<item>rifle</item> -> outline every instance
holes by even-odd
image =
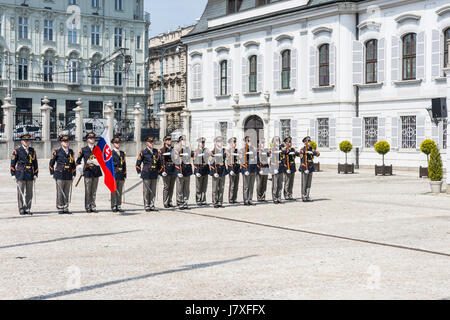
[[[80,176],[77,181],[75,187],[77,187],[80,181],[83,176],[84,173],[87,168],[88,163],[87,162],[93,159],[94,155],[93,153],[92,153],[88,160],[85,163],[83,167],[82,172],[80,172]]]

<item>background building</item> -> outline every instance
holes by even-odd
[[[187,71],[188,71],[186,50],[185,46],[181,43],[181,37],[193,30],[193,26],[183,28],[179,27],[177,30],[154,37],[149,40],[150,99],[149,103],[152,110],[161,116],[164,123],[162,127],[166,129],[165,134],[175,133],[180,131],[183,126],[182,114],[186,107],[187,95]],[[164,85],[164,96],[160,95],[162,84]],[[163,114],[157,112],[163,107]]]
[[[373,150],[375,142],[386,139],[391,145],[391,151],[386,158],[388,163],[397,166],[417,166],[426,164],[426,158],[419,150],[421,142],[426,138],[432,138],[446,148],[446,125],[439,128],[432,124],[426,110],[431,104],[431,98],[446,97],[446,81],[443,70],[448,57],[445,41],[450,38],[450,6],[446,0],[424,1],[384,0],[371,1],[277,0],[209,0],[200,20],[192,32],[182,38],[188,46],[188,111],[191,116],[191,141],[202,135],[211,140],[214,135],[242,137],[250,132],[257,139],[265,137],[266,141],[275,135],[293,136],[295,145],[299,147],[302,137],[308,134],[318,143],[321,154],[321,163],[336,164],[345,158],[338,148],[340,141],[351,140],[357,149],[361,166],[379,164],[382,158]],[[356,148],[351,154],[351,162],[357,157]]]
[[[81,98],[84,102],[85,116],[90,118],[103,117],[104,104],[110,100],[115,104],[116,117],[119,121],[124,119],[137,102],[145,107],[147,99],[147,74],[145,64],[148,53],[147,49],[148,29],[150,21],[149,14],[144,12],[143,0],[130,1],[120,0],[76,0],[64,1],[42,0],[29,1],[15,0],[0,0],[0,97],[6,97],[10,78],[13,101],[17,106],[16,115],[17,123],[38,123],[39,119],[33,117],[40,114],[41,99],[48,95],[52,109],[52,134],[56,135],[60,129],[72,121],[76,99]],[[122,95],[126,84],[126,106]]]

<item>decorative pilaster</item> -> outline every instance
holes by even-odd
[[[50,116],[52,108],[49,104],[51,102],[50,101],[47,96],[44,96],[44,100],[43,98],[42,101],[43,105],[40,107],[42,118],[42,140],[44,143],[44,154],[46,155],[50,155],[51,151],[50,130]]]
[[[134,139],[136,146],[136,155],[138,155],[141,150],[141,146],[142,142],[141,143],[142,121],[142,117],[143,113],[142,108],[139,102],[134,106],[134,110],[132,113],[134,116],[134,126],[135,124],[134,131]]]
[[[160,112],[158,114],[160,121],[160,140],[163,141],[165,134],[166,136],[167,125],[167,121],[166,114],[165,110],[166,110],[164,103],[160,108]]]
[[[83,101],[79,98],[76,103],[77,107],[72,110],[75,112],[75,141],[79,151],[82,147],[83,141],[83,129],[84,127],[83,122],[84,108],[82,108]]]
[[[114,109],[114,105],[111,100],[105,105],[104,112],[104,116],[106,119],[106,126],[107,126],[110,138],[111,139],[113,138],[114,134],[114,116],[115,112]]]
[[[4,130],[5,137],[5,141],[7,141],[8,146],[8,150],[10,150],[14,148],[13,134],[14,122],[14,113],[16,109],[15,105],[11,104],[12,99],[10,95],[9,95],[4,99],[5,103],[2,107],[4,114],[5,132]]]
[[[181,113],[181,117],[183,124],[183,133],[186,137],[186,141],[190,141],[190,121],[191,115],[189,111],[185,110]]]

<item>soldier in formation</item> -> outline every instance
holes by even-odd
[[[206,195],[208,182],[209,170],[209,158],[210,154],[209,150],[205,146],[206,140],[203,136],[197,140],[198,146],[194,153],[194,173],[196,177],[196,201],[197,205],[202,206],[206,205]]]
[[[312,148],[310,144],[311,144],[311,138],[308,136],[303,139],[304,147],[300,150],[299,154],[301,161],[300,170],[302,173],[302,188],[301,193],[303,202],[307,202],[311,201],[310,196],[310,192],[312,181],[313,172],[315,171],[314,164],[313,160],[316,155],[316,157],[320,156],[320,153]]]
[[[216,137],[214,141],[215,143],[214,149],[212,150],[210,158],[210,174],[212,177],[212,200],[214,208],[218,208],[223,207],[223,197],[225,181],[225,178],[228,173],[226,162],[226,156],[227,158],[226,150],[223,146],[223,137]]]
[[[143,182],[143,193],[144,207],[146,212],[159,211],[155,207],[156,190],[157,186],[158,175],[160,171],[160,163],[159,154],[158,150],[154,148],[154,137],[146,137],[146,148],[140,152],[136,162],[136,169],[137,173],[141,178]]]
[[[257,152],[256,148],[252,146],[251,140],[249,136],[246,136],[244,139],[245,146],[241,149],[240,156],[241,170],[243,177],[243,195],[244,205],[248,206],[256,204],[252,202],[253,196],[253,192],[257,171],[258,173],[257,160]]]
[[[126,154],[125,152],[120,150],[121,141],[120,137],[114,137],[112,141],[113,147],[112,155],[113,157],[114,170],[116,183],[117,188],[115,192],[111,194],[111,208],[113,212],[125,212],[122,208],[123,188],[124,188],[125,180],[127,177]]]
[[[190,178],[193,172],[191,161],[193,154],[191,150],[187,145],[186,140],[186,136],[183,135],[179,137],[178,142],[179,144],[175,150],[174,154],[175,170],[177,177],[176,183],[177,197],[177,204],[178,208],[182,210],[189,209],[188,204],[189,197],[190,191]]]
[[[241,170],[240,168],[239,155],[240,157],[239,150],[236,148],[237,138],[233,137],[228,140],[229,148],[227,151],[227,165],[229,176],[229,185],[228,200],[231,205],[237,202],[237,198],[238,192],[240,172]]]
[[[172,144],[172,139],[170,135],[166,135],[164,139],[163,146],[159,151],[160,167],[160,173],[162,177],[163,181],[163,202],[165,208],[175,207],[172,203],[173,194],[177,176],[175,169],[175,165],[173,161],[174,150]]]

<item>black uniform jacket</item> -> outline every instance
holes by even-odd
[[[55,150],[54,151],[50,160],[49,164],[50,174],[53,175],[54,179],[63,180],[72,180],[76,175],[76,166],[74,158],[74,152],[72,149],[68,149],[67,154],[62,147]]]
[[[165,144],[159,151],[160,169],[160,173],[166,172],[169,175],[174,175],[176,174],[175,169],[175,165],[172,158],[174,153],[173,148],[172,146],[168,147]]]
[[[306,151],[306,147],[304,147],[299,151],[301,162],[301,164],[299,170],[302,172],[306,171],[304,170],[309,170],[309,172],[314,172],[314,166],[313,159],[314,161],[314,156],[320,156],[320,153],[310,147]],[[307,151],[308,151],[312,152],[312,154],[308,154]]]
[[[113,148],[112,154],[113,158],[114,170],[116,180],[121,181],[125,180],[127,177],[126,159],[126,155],[125,152],[121,151],[117,151]]]
[[[152,150],[148,148],[142,150],[139,155],[136,162],[136,170],[138,174],[141,174],[141,179],[157,179],[159,170],[160,170],[159,165],[159,159],[158,150],[153,148]]]
[[[227,156],[225,147],[221,149],[215,149],[211,152],[210,161],[210,170],[209,174],[212,176],[217,173],[220,176],[225,176],[229,173],[228,172],[226,164],[226,160]]]
[[[234,150],[228,149],[227,158],[227,168],[229,173],[233,171],[235,174],[239,174],[241,169],[240,164],[239,152],[237,148],[232,149]]]
[[[252,173],[256,173],[260,170],[258,170],[257,161],[257,149],[252,146],[248,146],[246,145],[241,151],[240,159],[241,167],[241,172],[244,173],[248,171],[248,172]]]
[[[209,160],[210,154],[208,149],[206,148],[198,148],[194,153],[193,157],[194,165],[194,172],[195,174],[199,173],[202,176],[208,175],[210,170],[209,165]]]
[[[88,160],[92,160],[96,158],[95,157],[92,152],[89,146],[85,146],[87,147],[82,148],[78,155],[76,162],[77,166],[81,164],[82,160],[84,160],[83,176],[86,178],[94,178],[101,177],[102,175],[101,167],[93,164],[87,164]]]
[[[286,151],[286,170],[290,170],[292,174],[293,173],[297,171],[296,167],[295,158],[298,156],[300,156],[299,152],[296,151],[295,148],[291,147]]]
[[[270,170],[271,174],[275,174],[275,169],[276,171],[277,169],[278,173],[283,173],[286,171],[287,167],[286,162],[287,160],[286,151],[281,149],[281,147],[275,148],[275,147],[270,149]]]
[[[13,150],[11,159],[11,163],[10,167],[11,175],[16,177],[17,180],[26,181],[33,181],[34,176],[38,177],[38,163],[36,155],[36,152],[33,148],[29,147],[27,151],[22,145]]]
[[[193,174],[192,163],[191,165],[191,160],[194,154],[188,147],[180,147],[182,148],[177,148],[174,153],[174,155],[175,171],[177,175],[181,173],[184,177],[190,176]]]
[[[263,175],[268,175],[270,172],[270,155],[269,151],[263,148],[258,149],[257,164],[260,174],[262,172]]]

